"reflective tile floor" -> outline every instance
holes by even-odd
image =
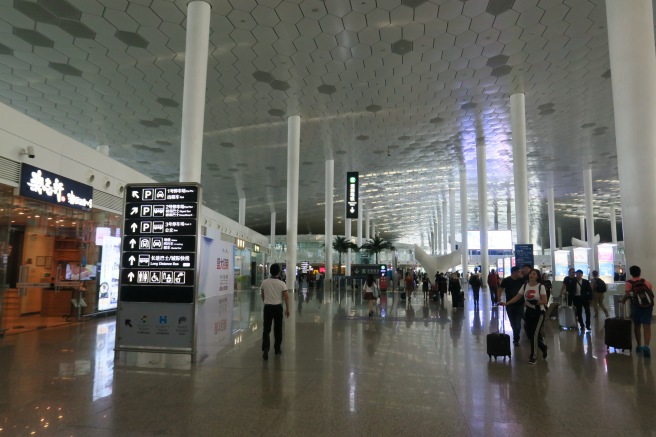
[[[238,292],[231,306],[231,332],[222,350],[211,356],[199,357],[199,363],[189,366],[181,356],[144,355],[113,360],[115,320],[105,318],[0,338],[0,435],[107,436],[371,436],[656,436],[656,394],[652,361],[634,354],[607,352],[603,342],[603,316],[593,322],[591,334],[559,330],[556,320],[549,320],[545,332],[550,354],[546,360],[539,358],[536,366],[528,366],[529,346],[524,335],[510,360],[489,360],[486,354],[486,334],[497,329],[497,311],[490,308],[488,294],[481,295],[481,308],[476,312],[469,298],[465,310],[451,310],[450,299],[444,304],[424,303],[423,296],[414,295],[410,305],[401,304],[392,292],[377,306],[375,319],[369,320],[359,292],[308,290],[294,295],[294,312],[284,325],[283,355],[261,359],[261,302],[256,291]]]

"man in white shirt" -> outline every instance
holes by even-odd
[[[268,354],[270,347],[270,336],[272,321],[274,326],[274,349],[276,356],[281,353],[283,315],[282,301],[285,300],[285,317],[289,317],[290,312],[289,297],[285,283],[279,277],[281,270],[280,265],[275,263],[270,266],[271,278],[265,279],[261,284],[261,295],[264,305],[263,313],[264,323],[262,346],[263,356],[263,360],[268,360]]]

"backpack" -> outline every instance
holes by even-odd
[[[635,281],[628,281],[631,285],[632,298],[632,302],[635,304],[645,308],[654,306],[654,295],[651,289],[650,290],[643,279]]]
[[[596,292],[601,293],[605,293],[607,290],[607,286],[605,282],[601,279],[599,278],[595,278]]]

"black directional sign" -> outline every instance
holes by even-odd
[[[126,186],[121,275],[121,287],[120,300],[128,302],[156,302],[189,303],[193,302],[198,241],[198,216],[200,193],[200,186],[196,184],[132,184]]]
[[[346,219],[354,219],[358,218],[359,189],[358,190],[359,176],[359,172],[347,172],[346,200]]]

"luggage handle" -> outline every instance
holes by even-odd
[[[502,308],[502,318],[501,327],[503,330],[502,332],[497,324],[497,333],[501,333],[505,334],[505,306],[501,306]]]

